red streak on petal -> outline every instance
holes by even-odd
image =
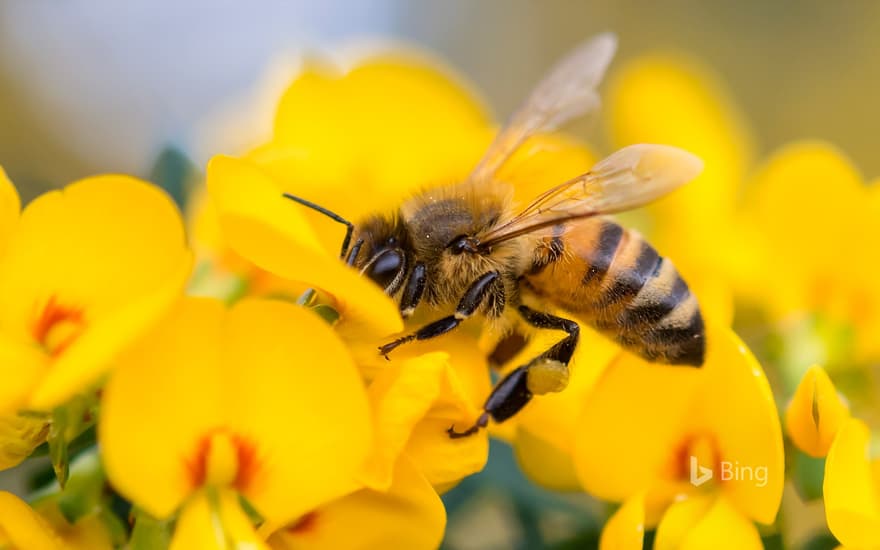
[[[317,511],[311,511],[298,519],[296,522],[287,528],[287,532],[294,535],[308,533],[315,530],[318,522],[319,515]]]
[[[236,448],[237,454],[238,467],[234,484],[235,488],[241,492],[245,491],[253,479],[259,466],[258,462],[257,449],[256,444],[251,440],[242,436],[236,435],[232,435],[232,441]]]
[[[57,301],[57,297],[51,296],[43,308],[32,328],[32,333],[37,342],[51,354],[52,358],[60,355],[77,337],[85,324],[84,314],[82,308],[62,306]],[[63,341],[55,343],[53,347],[49,348],[48,338],[53,328],[64,321],[79,326],[73,331]]]
[[[192,489],[201,487],[204,483],[206,475],[207,463],[207,457],[210,447],[211,433],[200,438],[196,445],[196,449],[191,459],[185,460],[185,464],[189,472]]]
[[[233,433],[228,436],[235,448],[237,461],[235,480],[233,482],[233,487],[241,492],[245,491],[254,478],[259,466],[257,445],[251,439]],[[183,460],[188,471],[191,485],[194,489],[203,486],[206,480],[207,470],[212,437],[219,433],[226,432],[226,429],[218,428],[209,431],[199,439],[190,458]]]

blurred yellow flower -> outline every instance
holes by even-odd
[[[0,173],[0,206],[4,218],[0,227],[0,357],[3,384],[0,394],[0,412],[11,413],[22,410],[48,411],[97,382],[116,353],[164,314],[181,292],[191,264],[184,237],[181,217],[169,197],[156,187],[126,176],[111,175],[88,178],[38,197],[19,214],[17,193],[9,181]]]
[[[165,323],[125,353],[105,390],[99,436],[109,481],[124,495],[156,518],[166,518],[182,507],[176,547],[191,548],[190,540],[213,545],[224,532],[238,540],[256,540],[250,523],[237,501],[239,495],[247,500],[268,524],[283,525],[358,487],[357,476],[370,448],[372,433],[369,404],[359,374],[345,348],[333,331],[314,313],[281,301],[244,300],[226,311],[219,301],[193,298],[184,300]],[[215,530],[217,517],[223,521],[223,529]],[[162,407],[155,407],[156,396],[162,397]]]
[[[82,518],[72,525],[65,520],[54,503],[43,504],[36,510],[16,496],[4,491],[0,491],[0,548],[36,550],[108,550],[115,547],[107,529],[97,516],[89,515]]]
[[[774,520],[781,501],[784,478],[782,434],[770,387],[760,366],[748,350],[730,330],[709,324],[707,363],[701,370],[652,365],[630,354],[621,354],[604,373],[587,399],[577,423],[573,455],[576,472],[586,491],[602,499],[620,502],[645,492],[646,523],[651,526],[674,498],[711,496],[712,505],[730,507],[757,533],[748,519],[768,524]]]
[[[823,369],[816,365],[807,371],[797,388],[785,414],[785,423],[788,434],[797,447],[813,457],[825,457],[837,432],[849,417],[849,408],[837,393],[835,387]]]
[[[741,273],[749,275],[740,282],[743,294],[761,302],[778,320],[817,312],[832,321],[845,324],[856,330],[852,359],[864,361],[876,356],[877,338],[870,330],[880,316],[880,289],[875,276],[880,264],[880,248],[866,244],[880,241],[880,224],[871,195],[877,193],[868,188],[850,161],[837,149],[827,143],[804,141],[791,144],[774,153],[760,169],[751,184],[744,202],[743,222],[748,228],[752,255],[743,260]],[[772,266],[772,276],[767,276],[767,266]]]
[[[841,427],[828,453],[825,466],[824,492],[825,512],[829,529],[846,548],[857,549],[880,549],[880,460],[869,458],[869,448],[870,430],[861,420],[849,419]]]

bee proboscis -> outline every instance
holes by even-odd
[[[404,202],[394,214],[373,214],[356,225],[300,197],[285,196],[330,216],[348,226],[341,257],[397,299],[402,317],[409,317],[420,305],[451,313],[379,348],[386,357],[397,347],[411,341],[435,338],[456,328],[463,321],[478,313],[491,322],[514,317],[537,328],[566,331],[566,336],[549,349],[507,374],[493,389],[479,418],[465,431],[448,430],[451,437],[464,437],[486,426],[490,418],[499,423],[513,416],[535,395],[563,389],[568,381],[568,366],[579,339],[579,323],[541,310],[549,305],[563,309],[618,342],[621,346],[653,362],[701,366],[705,356],[705,329],[698,302],[673,265],[634,231],[628,230],[605,216],[646,204],[698,176],[703,163],[692,154],[672,146],[644,144],[627,146],[600,161],[589,171],[549,189],[521,208],[511,202],[510,188],[496,177],[501,167],[530,136],[553,130],[569,119],[595,111],[599,104],[597,89],[616,49],[616,38],[607,32],[587,41],[558,63],[502,128],[479,163],[462,183],[423,191]]]

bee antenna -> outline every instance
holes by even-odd
[[[341,249],[340,258],[345,258],[347,252],[349,247],[354,228],[354,224],[335,213],[319,205],[307,200],[288,193],[283,193],[283,197],[293,201],[316,211],[328,217],[333,220],[346,226],[346,232]]]

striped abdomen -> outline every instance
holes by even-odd
[[[532,270],[524,275],[525,282],[534,292],[575,314],[628,349],[651,361],[676,364],[702,365],[705,353],[705,334],[703,320],[696,299],[669,259],[660,257],[655,249],[636,232],[627,230],[609,219],[592,218],[554,229],[556,236],[545,238],[537,249]]]

